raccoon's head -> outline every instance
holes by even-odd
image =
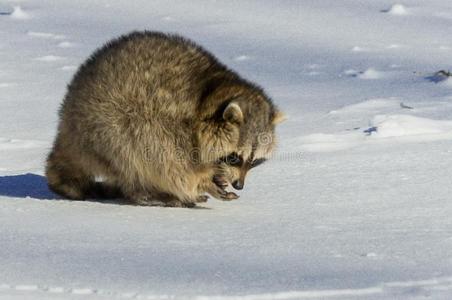
[[[260,107],[256,105],[246,108],[247,105],[239,102],[231,102],[226,109],[224,113],[233,114],[237,118],[242,119],[240,123],[237,123],[238,129],[238,141],[230,151],[218,159],[218,165],[219,173],[226,177],[235,189],[241,190],[244,186],[247,172],[265,162],[271,155],[276,143],[275,132],[275,125],[283,121],[285,115],[271,107]]]
[[[215,159],[216,166],[219,174],[223,175],[232,185],[236,189],[241,190],[244,186],[245,180],[247,172],[269,159],[275,147],[276,142],[275,133],[275,126],[285,119],[284,114],[277,109],[263,91],[257,88],[241,88],[236,91],[230,91],[226,94],[233,94],[232,97],[220,103],[217,108],[214,118],[216,126],[210,128],[209,134],[204,133],[204,147],[213,150],[210,157]]]

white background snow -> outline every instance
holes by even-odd
[[[401,3],[386,0],[222,1],[130,1],[19,0],[0,3],[0,299],[403,299],[452,299],[452,85],[449,80],[433,80],[435,71],[450,69],[452,62],[452,2],[447,0],[407,0]],[[227,203],[211,200],[200,209],[176,209],[126,206],[115,203],[73,202],[60,199],[48,191],[43,173],[44,161],[55,134],[58,108],[66,87],[77,67],[96,48],[117,35],[141,29],[177,32],[202,44],[228,66],[264,87],[290,119],[279,127],[279,148],[273,160],[252,171],[239,200]]]

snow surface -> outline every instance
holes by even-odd
[[[449,38],[452,21],[452,2],[447,0],[412,0],[397,4],[388,0],[212,1],[24,0],[0,2],[0,212],[0,299],[368,299],[452,299],[452,95],[450,79],[437,82],[431,79],[435,72],[449,69],[452,57],[452,42]],[[43,171],[44,161],[55,134],[58,108],[68,83],[79,64],[96,48],[111,38],[136,29],[148,29],[180,33],[202,44],[222,61],[246,77],[261,84],[290,119],[279,127],[279,150],[273,159],[251,173],[239,200],[227,203],[212,200],[198,209],[178,209],[135,207],[111,202],[73,202],[61,199],[47,189]]]

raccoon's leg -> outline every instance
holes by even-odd
[[[239,198],[239,197],[236,193],[232,192],[228,192],[221,187],[218,187],[216,184],[212,183],[211,186],[206,189],[206,192],[218,199],[225,201],[229,201],[234,200]]]
[[[132,175],[131,176],[123,177],[120,181],[122,190],[124,197],[130,204],[142,206],[149,206],[172,207],[184,207],[181,201],[178,200],[178,198],[168,193],[163,192],[149,185],[147,186],[138,183],[138,177],[135,181]]]
[[[177,165],[173,168],[170,164],[158,172],[139,172],[134,168],[124,169],[119,173],[120,177],[117,180],[123,191],[125,198],[130,202],[137,205],[150,206],[179,207],[194,207],[197,202],[204,202],[208,199],[201,197],[197,190],[198,177],[194,174],[190,174],[182,177],[180,173],[186,173],[190,172],[176,168],[181,167]]]
[[[221,200],[228,201],[240,198],[239,196],[233,192],[225,191],[229,183],[227,179],[224,175],[223,176],[216,166],[206,165],[198,170],[197,177],[198,178],[197,189],[198,196],[195,198],[197,202],[205,202],[208,200],[208,196],[205,196],[204,193],[208,193],[213,197]]]
[[[128,183],[123,183],[122,186],[122,192],[123,190],[125,200],[131,204],[135,205],[144,206],[163,206],[163,202],[161,201],[155,201],[155,197],[154,196],[151,192],[141,188],[138,188],[132,185],[126,184]]]
[[[55,149],[50,154],[47,160],[46,173],[49,188],[54,192],[62,196],[75,200],[83,200],[86,196],[86,191],[88,190],[91,181],[89,177],[77,163],[72,161],[71,158]]]
[[[133,192],[129,194],[126,198],[132,203],[136,205],[147,206],[173,207],[178,207],[191,208],[197,205],[192,202],[181,201],[176,197],[167,193],[159,192],[152,192],[146,191],[148,192]]]
[[[228,186],[228,182],[225,179],[218,175],[216,175],[211,179],[201,183],[199,188],[200,190],[208,193],[212,196],[216,198],[221,200],[226,201],[234,200],[239,198],[239,196],[233,192],[228,192],[224,189]]]
[[[187,200],[183,201],[182,201],[177,197],[173,195],[166,193],[158,193],[157,198],[163,201],[165,207],[175,207],[192,208],[196,206],[196,202],[202,202],[208,201],[207,200],[207,199],[204,200],[200,198],[199,199],[197,198],[195,203],[194,201]]]

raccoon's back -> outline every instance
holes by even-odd
[[[98,116],[104,114],[131,114],[139,118],[149,118],[167,116],[174,119],[180,116],[189,117],[195,113],[197,103],[202,95],[206,80],[215,74],[227,72],[226,68],[221,64],[210,54],[192,42],[176,35],[169,35],[153,32],[136,32],[111,41],[95,52],[80,68],[69,85],[67,94],[61,110],[62,116],[68,108],[73,113],[89,114],[92,112]]]
[[[62,136],[70,136],[70,142],[73,147],[87,151],[91,149],[98,153],[104,153],[108,150],[122,156],[127,156],[128,151],[140,151],[144,144],[165,142],[168,146],[185,148],[190,142],[191,130],[205,87],[205,81],[219,73],[228,73],[227,69],[211,55],[195,44],[181,37],[151,32],[137,32],[119,38],[110,42],[95,52],[80,68],[69,85],[67,93],[60,110],[60,121],[59,130]]]

